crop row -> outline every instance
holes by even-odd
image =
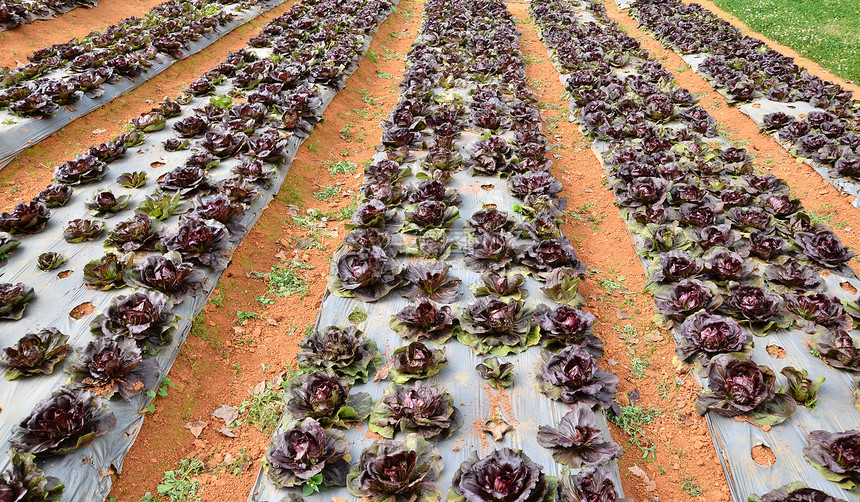
[[[0,249],[3,277],[0,287],[0,317],[9,328],[3,331],[0,364],[7,369],[0,439],[11,449],[12,468],[0,481],[16,493],[53,500],[94,500],[106,497],[103,477],[111,465],[120,466],[140,426],[143,412],[175,358],[197,312],[203,307],[231,254],[285,178],[288,163],[369,45],[370,38],[393,5],[382,0],[306,0],[264,27],[251,48],[234,51],[197,81],[211,83],[214,96],[183,96],[183,105],[167,99],[133,121],[133,130],[55,167],[55,182],[28,203],[20,203],[10,212],[0,214]],[[106,220],[125,213],[132,215],[109,228]],[[34,456],[47,474],[57,475],[45,478],[34,464]],[[146,165],[147,171],[131,170]]]
[[[1,0],[0,5],[0,31],[10,29],[42,19],[47,19],[70,11],[79,7],[94,7],[98,4],[98,0]]]
[[[696,103],[698,97],[678,86],[671,74],[607,17],[603,5],[592,1],[542,0],[530,7],[576,111],[576,118],[602,157],[621,210],[650,277],[649,287],[663,322],[674,329],[678,365],[693,369],[706,387],[698,396],[696,410],[707,417],[721,448],[728,449],[728,471],[735,473],[755,470],[743,437],[763,437],[765,444],[784,446],[789,455],[803,451],[813,468],[780,466],[748,480],[729,477],[736,499],[746,498],[753,489],[774,490],[773,480],[802,481],[830,488],[813,474],[815,469],[844,488],[851,488],[860,466],[843,460],[839,452],[857,443],[860,431],[812,432],[808,440],[803,430],[856,427],[851,375],[838,371],[857,369],[860,344],[852,332],[857,299],[838,285],[857,281],[845,262],[854,256],[828,227],[813,221],[782,179],[755,172],[749,151],[733,146],[714,133],[715,119]],[[801,367],[782,367],[783,383],[778,383],[776,373],[761,358],[778,361],[754,341],[758,339],[789,349],[788,359]],[[738,416],[763,428],[761,432],[733,419]],[[808,353],[801,334],[806,333],[816,357]],[[802,407],[806,409],[781,427],[770,428],[785,421]],[[805,489],[796,484],[777,489],[783,492]]]
[[[279,4],[283,0],[229,0],[225,2],[170,0],[154,7],[142,17],[130,17],[106,28],[103,33],[95,31],[82,38],[38,49],[28,57],[29,63],[13,68],[0,68],[0,169],[21,151],[51,134],[75,119],[135,88],[164,70],[177,60],[204,49],[233,29]],[[214,86],[193,82],[177,100],[184,103],[192,97],[214,94]],[[251,47],[265,47],[270,34],[262,33],[250,41]],[[251,79],[236,82],[246,89],[254,87]]]
[[[577,290],[585,269],[559,227],[564,201],[558,197],[562,184],[549,173],[548,147],[533,92],[528,88],[514,20],[501,1],[430,0],[426,3],[424,24],[409,54],[400,99],[385,122],[380,151],[366,169],[360,192],[362,202],[355,212],[340,250],[333,256],[329,285],[316,328],[300,342],[299,373],[285,384],[286,412],[266,455],[267,467],[250,500],[268,500],[285,496],[281,489],[302,487],[304,496],[345,485],[350,495],[374,502],[392,497],[437,501],[443,497],[437,485],[450,484],[447,500],[554,500],[557,488],[554,473],[561,471],[559,496],[566,500],[617,500],[612,461],[622,449],[609,438],[601,409],[609,406],[617,388],[617,377],[596,367],[604,345],[592,332],[594,316],[579,309],[584,302]],[[463,423],[479,423],[506,447],[488,452],[486,442],[461,431]],[[359,305],[368,308],[365,332],[348,324],[348,315]],[[512,401],[520,416],[502,416],[498,401]],[[379,347],[395,347],[386,365]],[[519,380],[517,373],[534,374],[535,383]],[[342,491],[328,491],[325,498],[341,496]],[[369,441],[365,431],[384,438]],[[478,402],[465,405],[470,393]],[[552,416],[553,424],[536,426]],[[480,378],[496,388],[482,386]]]
[[[741,109],[755,120],[760,128],[772,134],[796,156],[823,165],[828,179],[847,180],[853,185],[850,189],[856,197],[860,192],[857,184],[860,177],[860,105],[853,97],[853,93],[837,84],[817,77],[796,64],[794,60],[769,47],[762,41],[745,35],[738,29],[698,4],[687,5],[677,0],[636,0],[631,6],[631,12],[643,26],[664,44],[683,55],[693,56],[695,69],[709,79],[715,88],[729,97],[735,104],[756,103],[755,109],[743,105]]]

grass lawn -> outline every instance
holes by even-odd
[[[791,48],[845,79],[860,83],[860,0],[713,0],[718,6],[738,17],[752,29]]]

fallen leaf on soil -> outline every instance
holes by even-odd
[[[227,427],[221,429],[219,429],[219,432],[225,436],[232,438],[236,438],[237,436],[233,433],[231,428]]]
[[[385,365],[378,369],[374,378],[374,383],[379,381],[384,380],[388,377],[390,373],[391,367],[390,365]]]
[[[234,421],[238,418],[239,414],[233,407],[226,405],[222,405],[211,414],[214,418],[222,419],[227,427]]]
[[[640,397],[640,393],[638,389],[634,389],[634,390],[628,392],[627,395],[631,403],[631,404],[635,404],[639,399]]]
[[[284,261],[288,260],[291,258],[291,254],[284,250],[282,250],[275,254],[275,258],[279,260]]]
[[[257,394],[262,392],[265,391],[266,387],[266,382],[267,381],[263,380],[254,387],[249,393],[253,395],[253,394]]]
[[[663,335],[658,332],[650,332],[645,335],[645,337],[646,341],[653,342],[655,343],[663,340]]]
[[[100,129],[95,129],[91,131],[91,134],[94,135],[98,135],[107,132],[107,131],[108,130],[99,128]]]
[[[231,464],[235,461],[235,457],[230,453],[228,452],[224,457],[223,463],[227,465]]]
[[[316,242],[314,239],[309,238],[305,238],[298,241],[294,248],[295,251],[303,250],[308,249]]]
[[[272,379],[272,383],[274,387],[280,387],[284,381],[281,375],[277,375]]]
[[[482,430],[485,432],[490,433],[495,441],[501,441],[507,432],[513,430],[513,427],[503,419],[499,418],[494,418],[486,421]]]
[[[621,320],[628,319],[630,318],[626,310],[615,309],[615,312],[617,319]]]
[[[656,483],[652,480],[650,478],[645,471],[635,464],[628,468],[629,472],[635,476],[641,478],[645,485],[645,489],[650,492],[656,491],[657,487]]]
[[[289,204],[287,207],[286,214],[290,216],[297,216],[298,214],[299,207],[297,205]]]
[[[204,421],[195,421],[193,422],[189,422],[185,424],[184,428],[188,429],[195,438],[199,438],[204,428],[208,426],[208,423]]]
[[[267,318],[265,319],[268,326],[278,326],[279,324],[277,320],[272,318]]]

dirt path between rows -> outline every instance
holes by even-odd
[[[309,208],[330,211],[347,207],[381,135],[380,122],[396,102],[406,54],[420,27],[422,1],[404,0],[377,33],[364,60],[323,115],[323,119],[295,157],[284,186],[235,253],[232,262],[181,351],[169,375],[176,387],[168,390],[168,396],[155,400],[155,413],[146,420],[111,494],[120,502],[135,502],[147,492],[154,493],[165,471],[175,468],[181,459],[195,456],[206,463],[207,472],[200,477],[203,502],[245,501],[251,489],[272,434],[250,426],[233,427],[236,438],[228,438],[217,431],[225,425],[209,414],[223,404],[237,407],[260,381],[271,380],[296,366],[297,343],[315,321],[325,289],[330,257],[344,236],[343,221],[329,222],[324,230],[313,232],[294,224],[291,214],[304,216]],[[308,294],[285,297],[267,296],[275,302],[263,307],[254,296],[266,295],[266,284],[251,272],[269,272],[272,266],[282,266],[297,260],[315,268],[301,271]],[[357,164],[356,174],[331,175],[325,167],[342,160]],[[340,186],[342,193],[327,201],[316,201],[313,195],[324,185]],[[197,440],[183,425],[197,420],[209,423]],[[239,311],[259,314],[261,318],[237,323]],[[310,248],[296,251],[296,244],[310,238]]]
[[[619,463],[625,495],[638,502],[652,500],[655,496],[664,501],[686,500],[698,490],[703,492],[696,500],[722,502],[731,499],[704,419],[695,414],[693,406],[698,386],[690,375],[677,375],[671,364],[675,347],[669,334],[659,330],[653,325],[654,300],[643,288],[646,279],[624,222],[614,206],[615,196],[605,187],[606,176],[587,140],[576,125],[567,120],[568,101],[562,97],[564,89],[528,14],[528,3],[509,2],[509,7],[520,22],[523,50],[527,64],[527,73],[543,105],[543,115],[554,150],[554,172],[564,183],[563,196],[567,196],[570,215],[563,231],[572,240],[581,260],[593,271],[581,288],[590,310],[597,318],[595,334],[606,343],[605,368],[620,376],[618,400],[622,405],[631,405],[628,393],[639,394],[634,406],[626,409],[630,414],[655,415],[651,424],[642,424],[633,436],[611,425],[613,438],[626,449]],[[629,471],[637,472],[640,467],[657,486],[648,491],[645,480]]]
[[[50,183],[55,166],[85,151],[91,146],[111,139],[123,132],[126,124],[132,119],[147,111],[165,96],[174,97],[207,70],[223,61],[227,53],[247,46],[247,41],[258,33],[265,24],[288,10],[298,0],[287,0],[282,4],[230,32],[202,51],[175,63],[169,68],[126,95],[120,96],[90,113],[73,121],[44,140],[22,152],[19,156],[0,171],[0,210],[7,210],[19,202],[28,201]],[[128,10],[126,15],[141,14],[146,11]],[[5,42],[0,39],[0,46],[5,46]]]

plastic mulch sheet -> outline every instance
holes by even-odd
[[[734,105],[760,127],[764,125],[763,117],[769,113],[782,112],[794,118],[800,118],[814,111],[827,111],[803,101],[785,102],[773,101],[757,93],[758,97],[748,102]],[[852,204],[860,210],[860,182],[833,173],[830,168],[809,158],[797,158],[810,166],[826,180],[841,192],[853,196]],[[713,54],[707,53],[685,54],[678,54],[691,68],[710,83],[715,90],[728,99],[730,99],[723,86],[712,80],[699,69],[700,64]],[[787,141],[780,141],[775,131],[767,133],[787,151],[791,152],[792,143]],[[615,0],[620,9],[628,9],[631,3],[627,0]],[[647,27],[640,26],[643,30],[648,31]],[[672,48],[664,45],[668,50]]]
[[[822,477],[804,458],[802,450],[808,443],[807,434],[814,430],[841,431],[860,427],[860,412],[855,408],[851,373],[833,368],[810,353],[811,344],[809,334],[797,328],[772,332],[765,337],[754,337],[755,346],[750,358],[759,364],[767,365],[776,373],[787,366],[808,370],[812,379],[822,376],[827,378],[819,391],[818,403],[812,411],[799,405],[796,412],[786,421],[767,430],[749,423],[709,413],[705,416],[721,463],[725,472],[733,499],[738,502],[745,502],[750,494],[763,494],[791,482],[802,481],[813,487],[847,500],[857,500],[857,493],[847,491]],[[849,294],[839,283],[848,283],[860,291],[860,280],[852,273],[844,277],[833,272],[823,277],[827,293],[841,299],[853,299],[857,294]],[[772,466],[761,465],[753,460],[752,449],[760,444],[770,448],[777,459]],[[615,179],[609,166],[603,163],[603,155],[608,149],[608,143],[594,140],[592,150],[601,162],[612,186]],[[588,12],[577,8],[580,21],[601,23]],[[631,238],[639,251],[644,247],[642,237],[630,232]],[[631,66],[615,70],[621,78],[636,72]],[[570,122],[577,122],[576,105],[571,102]],[[567,77],[557,64],[562,85],[566,85]],[[697,375],[695,371],[691,372],[704,387],[708,379]],[[646,273],[651,263],[643,258],[641,263]],[[781,354],[776,348],[784,349],[785,357],[778,357],[770,352]],[[758,275],[762,274],[764,266],[758,264]],[[550,50],[550,59],[556,64],[555,58]],[[727,144],[724,138],[713,138]],[[677,342],[679,336],[673,332]]]
[[[488,357],[478,355],[468,346],[453,338],[443,345],[449,363],[438,374],[423,381],[439,386],[454,397],[454,404],[463,413],[463,426],[448,439],[434,443],[443,459],[444,467],[434,485],[442,491],[443,499],[459,466],[475,452],[479,459],[502,447],[521,450],[543,468],[545,475],[560,476],[562,466],[553,460],[551,450],[542,447],[535,441],[539,425],[555,426],[570,409],[568,405],[550,399],[537,390],[536,375],[539,371],[541,346],[534,346],[519,354],[499,358],[515,365],[515,380],[512,387],[499,390],[481,378],[474,367]],[[480,284],[480,274],[466,268],[462,247],[469,242],[464,233],[464,224],[474,212],[489,204],[519,219],[513,208],[520,201],[511,195],[506,180],[495,177],[471,175],[469,170],[455,173],[446,187],[455,190],[463,198],[459,206],[460,217],[447,232],[449,240],[459,245],[444,262],[451,265],[451,275],[461,279],[458,300],[450,306],[462,309],[475,301],[475,294],[467,287]],[[350,324],[348,317],[354,309],[365,309],[368,319],[357,327],[368,337],[376,341],[385,364],[390,362],[393,351],[408,344],[389,325],[391,317],[411,303],[396,289],[373,304],[325,293],[315,327],[319,330],[329,326]],[[291,494],[300,494],[301,490],[278,488],[262,468],[249,496],[248,502],[277,502],[289,500]],[[349,452],[354,465],[363,449],[380,440],[379,436],[371,432],[366,422],[343,431],[351,446]],[[542,283],[527,275],[525,301],[534,304],[556,305],[540,289]],[[357,500],[344,486],[304,497],[307,501],[318,502],[340,499]],[[350,393],[366,392],[376,401],[391,384],[388,380],[374,381],[355,385]],[[455,147],[464,158],[469,159],[468,146],[481,138],[479,132],[468,127],[455,140]],[[497,442],[483,428],[487,420],[499,418],[510,424],[513,429]],[[417,174],[426,150],[410,150],[417,158],[401,165]],[[620,472],[613,459],[604,466],[621,494]],[[398,233],[399,223],[389,226],[393,236],[393,245],[411,242],[415,237]],[[467,96],[471,85],[436,90],[438,94]],[[596,410],[595,417],[606,439],[610,437],[604,413]],[[405,180],[405,185],[416,185],[418,178],[413,175]],[[275,435],[283,433],[286,416],[281,421]],[[418,261],[414,258],[404,259],[401,254],[398,258],[403,264]],[[385,159],[385,153],[378,153],[374,161]],[[513,132],[500,135],[512,141]],[[403,433],[398,433],[394,440],[403,440]],[[402,221],[403,212],[401,208],[397,220]],[[415,45],[422,42],[420,33]],[[436,344],[426,343],[431,348],[437,348]],[[528,242],[519,238],[519,245]]]
[[[106,177],[98,183],[76,186],[72,200],[64,207],[53,209],[48,228],[41,233],[27,236],[0,270],[0,282],[22,282],[34,288],[37,296],[26,309],[25,317],[16,322],[3,322],[0,343],[4,347],[12,345],[25,333],[48,327],[55,327],[70,337],[68,344],[80,349],[93,339],[89,330],[89,322],[117,296],[129,294],[129,288],[105,292],[86,289],[82,282],[82,266],[104,254],[101,240],[71,245],[63,240],[62,234],[68,220],[87,216],[82,203],[100,189],[110,188],[118,193],[127,193],[115,181],[120,174],[141,169],[146,171],[149,181],[144,189],[132,191],[131,208],[144,199],[160,175],[182,165],[190,155],[191,151],[165,152],[161,146],[163,141],[173,136],[170,122],[165,129],[147,135],[144,145],[129,150],[125,157],[112,163]],[[128,400],[112,400],[109,404],[117,419],[117,427],[88,446],[63,456],[54,456],[38,463],[47,475],[58,477],[66,485],[62,501],[90,501],[106,499],[111,487],[113,471],[121,472],[124,459],[139,433],[144,417],[140,412],[151,398],[141,394]],[[13,427],[29,414],[35,404],[68,381],[68,375],[59,366],[52,374],[0,382],[0,405],[3,415],[0,427],[0,448],[6,452]],[[156,356],[164,376],[169,371],[191,327],[193,318],[203,307],[222,274],[205,267],[206,277],[203,287],[172,311],[180,317],[179,326],[171,343]],[[260,189],[261,194],[240,217],[240,222],[247,230],[252,227],[285,180],[291,160],[306,136],[291,135],[283,154],[288,161],[280,167],[270,189]],[[65,254],[68,260],[64,266],[52,272],[42,272],[36,266],[36,257],[45,250]],[[231,167],[240,163],[236,158],[227,158],[214,170],[215,178],[227,178]],[[68,315],[73,308],[85,302],[91,303],[96,311],[77,320]],[[318,85],[323,105],[319,109],[320,116],[338,92],[334,89]],[[195,98],[183,108],[183,116],[169,120],[176,121],[209,100],[205,98]],[[124,211],[108,220],[106,232],[131,215],[132,211]],[[228,251],[231,255],[246,234],[232,236]],[[351,64],[343,75],[348,78],[357,68],[360,59]],[[359,54],[363,56],[370,44],[372,34],[366,37]],[[225,94],[232,87],[222,84],[216,91]],[[56,272],[72,271],[66,278],[59,278]],[[248,49],[262,56],[268,53],[262,49]],[[166,222],[170,228],[176,225],[176,217]],[[9,462],[4,454],[3,463]]]
[[[27,8],[27,17],[25,21],[13,27],[6,27],[0,26],[0,32],[17,28],[21,26],[41,20],[46,20],[54,18],[78,8],[84,7],[87,8],[95,8],[99,4],[98,0],[88,0],[85,4],[72,1],[62,5],[57,2],[53,2],[54,5],[49,6],[42,2],[36,1],[32,7],[29,2],[20,1],[7,3],[23,5]],[[47,11],[44,15],[39,13],[34,13],[34,9],[43,9]]]
[[[123,76],[114,84],[104,83],[105,91],[103,95],[94,99],[85,95],[72,106],[62,106],[52,117],[41,119],[20,117],[7,110],[0,110],[0,170],[17,157],[19,153],[51,135],[76,119],[85,115],[138,87],[167,69],[179,60],[160,53],[146,71],[134,77]],[[198,40],[189,42],[188,48],[183,50],[182,60],[201,51],[238,27],[283,3],[286,0],[263,0],[254,8],[239,11],[236,5],[224,6],[224,12],[233,13],[239,16],[223,26],[219,25],[212,32],[205,34]],[[60,69],[43,75],[47,78],[60,78],[70,73]]]
[[[532,347],[519,355],[502,358],[515,365],[515,381],[512,387],[500,391],[481,379],[475,368],[486,356],[478,356],[467,346],[452,338],[444,346],[449,363],[441,372],[425,381],[439,385],[453,395],[455,404],[464,415],[463,427],[448,440],[435,443],[444,461],[444,468],[440,477],[434,484],[445,493],[457,468],[475,451],[481,457],[503,447],[523,450],[533,461],[543,466],[545,475],[559,476],[561,466],[552,459],[551,451],[537,444],[536,436],[539,425],[555,426],[569,410],[569,406],[549,399],[537,390],[535,380],[541,347]],[[366,323],[359,326],[367,336],[375,340],[385,361],[390,361],[391,353],[406,343],[389,326],[390,317],[410,303],[395,290],[381,300],[370,304],[326,293],[316,324],[317,328],[333,325],[349,325],[348,316],[356,306],[364,308],[368,315]],[[498,209],[510,212],[517,200],[510,195],[505,182],[493,177],[473,177],[464,171],[455,174],[449,186],[461,194],[460,218],[449,233],[449,239],[463,246],[467,243],[463,233],[463,221],[484,204],[495,204]],[[451,274],[461,279],[460,298],[454,305],[464,307],[474,301],[475,296],[466,286],[480,283],[480,274],[466,268],[461,250],[454,250],[446,261],[452,266]],[[248,502],[280,502],[290,491],[274,486],[261,469]],[[377,441],[378,437],[363,424],[358,428],[346,429],[345,434],[351,445],[350,455],[355,463],[362,449]],[[501,417],[515,428],[497,443],[482,430],[485,420]],[[539,288],[541,284],[529,276],[525,287],[529,292],[526,301],[535,304],[554,304]],[[368,392],[374,400],[380,398],[390,382],[382,381],[356,385],[351,392]],[[336,488],[305,498],[309,501],[326,501],[338,497],[355,500],[345,488]],[[607,466],[620,492],[621,487],[617,464],[613,461]],[[604,414],[597,411],[595,415],[605,437],[609,437]]]

